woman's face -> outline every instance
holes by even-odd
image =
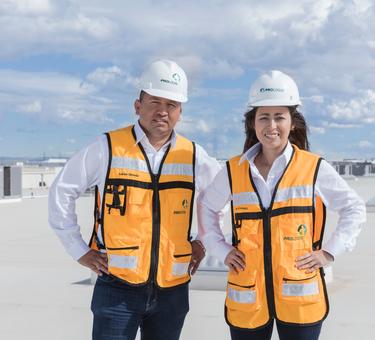
[[[254,123],[254,127],[257,137],[263,148],[278,152],[282,152],[287,143],[290,132],[293,127],[290,113],[288,107],[276,106],[266,106],[257,108]]]

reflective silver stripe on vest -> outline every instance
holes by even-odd
[[[163,164],[161,174],[164,175],[176,175],[193,176],[193,166],[192,164],[178,163],[173,163],[171,164]]]
[[[304,186],[295,186],[287,188],[282,189],[278,189],[274,201],[277,202],[286,201],[290,199],[297,198],[311,198],[312,196],[313,189],[312,185],[308,185]]]
[[[240,303],[255,303],[256,301],[256,292],[255,290],[251,290],[243,291],[236,290],[228,286],[227,295],[230,300]]]
[[[282,295],[285,296],[304,296],[315,295],[319,294],[319,288],[318,283],[316,280],[315,282],[305,283],[306,284],[300,283],[283,283],[282,288]]]
[[[138,257],[136,256],[128,256],[116,255],[110,254],[109,257],[109,261],[108,265],[111,267],[122,268],[135,269],[137,266]]]
[[[174,263],[173,265],[172,272],[174,276],[178,276],[185,275],[188,271],[189,262],[184,262],[186,263]]]
[[[149,172],[148,169],[146,161],[139,159],[135,158],[117,157],[113,157],[112,159],[111,168],[120,168],[134,170],[136,171]]]
[[[249,204],[259,204],[259,201],[257,196],[255,192],[242,192],[240,193],[236,193],[232,195],[233,202],[233,206],[237,206]]]

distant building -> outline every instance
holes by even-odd
[[[0,166],[0,199],[9,198],[18,198],[22,196],[22,167],[18,166]]]
[[[331,161],[330,163],[336,170],[340,175],[345,176],[375,176],[375,161],[360,160],[352,159],[340,161]]]

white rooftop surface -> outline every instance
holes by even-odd
[[[91,340],[91,329],[92,317],[90,309],[90,303],[93,286],[81,282],[90,279],[89,270],[75,263],[64,251],[57,238],[47,225],[47,197],[35,197],[16,202],[0,204],[1,221],[0,276],[0,339],[15,340],[27,339],[82,340]],[[322,340],[374,339],[375,329],[374,307],[375,303],[374,285],[375,279],[375,213],[367,213],[368,221],[361,234],[354,252],[340,256],[335,262],[333,270],[334,282],[328,285],[331,308],[330,313],[324,324],[321,337]],[[186,319],[181,338],[183,340],[198,339],[229,339],[229,332],[223,316],[224,290],[210,290],[212,281],[218,288],[224,288],[223,276],[212,277],[200,272],[192,281],[190,293],[190,311]],[[92,226],[92,197],[82,197],[78,202],[79,221],[83,228],[83,234],[88,240]],[[374,195],[375,178],[361,178],[357,181],[348,181],[358,192],[366,202]],[[328,214],[326,237],[335,225],[336,218],[335,214]],[[272,339],[278,339],[276,330]],[[231,229],[226,226],[226,233]]]

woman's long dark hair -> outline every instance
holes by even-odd
[[[294,128],[290,133],[289,137],[289,141],[297,146],[301,149],[305,150],[309,150],[309,146],[310,147],[307,135],[308,128],[305,119],[301,113],[297,110],[297,106],[288,106],[289,111],[291,116],[292,124]],[[245,113],[244,118],[246,138],[243,151],[244,152],[254,145],[259,142],[255,132],[254,126],[255,118],[257,107],[255,107]]]

